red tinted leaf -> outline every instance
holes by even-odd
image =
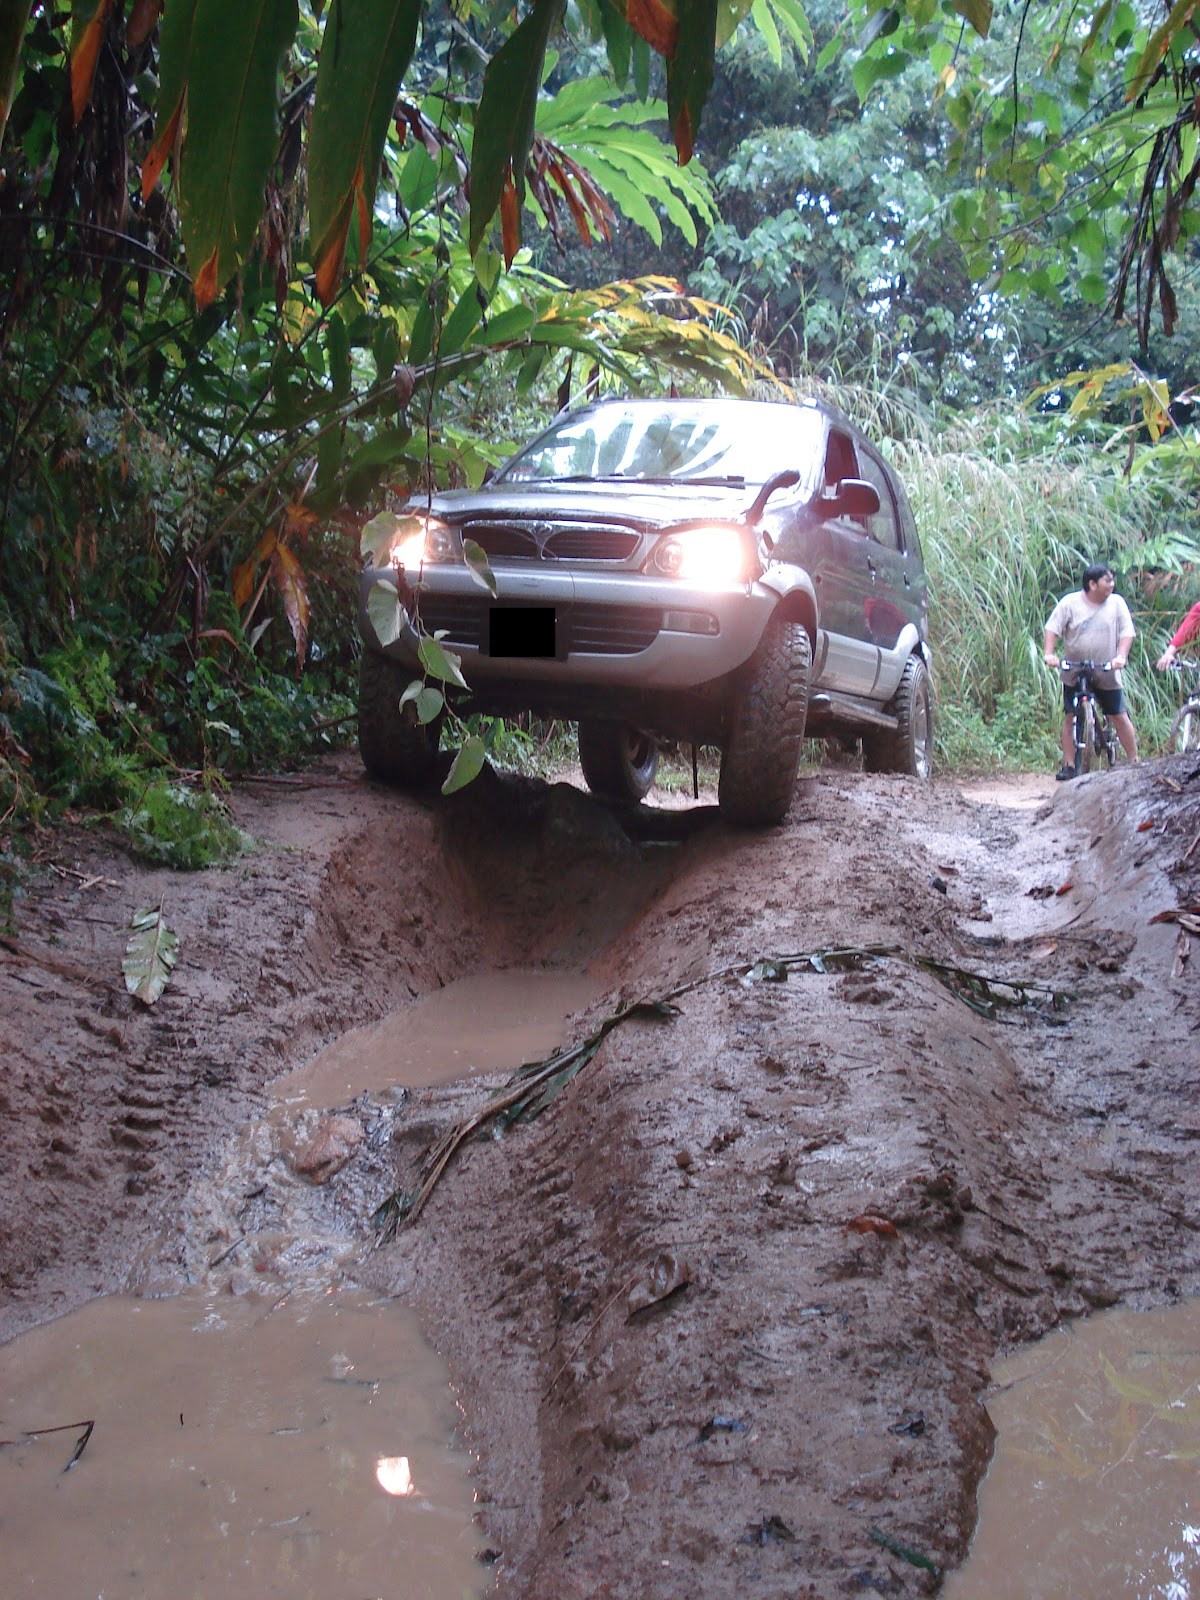
[[[214,250],[195,277],[194,291],[197,308],[202,311],[210,305],[215,298],[218,286],[218,251]]]
[[[520,229],[519,202],[510,170],[505,178],[500,201],[500,210],[502,230],[502,247],[506,268],[510,266],[520,246]]]
[[[271,528],[263,535],[251,556],[245,561],[235,566],[232,573],[232,591],[235,604],[239,611],[243,611],[253,593],[256,574],[262,562],[273,554],[277,541],[277,535]]]
[[[143,201],[149,198],[157,184],[167,160],[176,143],[182,114],[183,104],[182,99],[176,106],[174,114],[168,124],[157,136],[143,164],[141,189]]]
[[[899,1233],[894,1223],[888,1219],[873,1213],[864,1213],[850,1220],[846,1227],[851,1231],[862,1233],[871,1233],[890,1238],[899,1238]]]
[[[112,6],[112,0],[99,0],[94,12],[79,37],[73,42],[71,54],[71,90],[73,117],[77,125],[90,99],[97,64],[108,15]]]
[[[694,146],[694,137],[689,106],[682,104],[672,126],[672,133],[680,165],[687,165],[691,158]]]
[[[644,39],[657,52],[668,59],[673,56],[677,47],[679,35],[679,23],[673,7],[668,5],[662,0],[627,0],[626,15],[629,26]]]
[[[129,45],[135,47],[143,43],[155,26],[163,7],[163,0],[134,0],[126,31],[126,38]]]
[[[283,599],[285,611],[296,644],[297,670],[302,666],[306,650],[310,616],[310,606],[305,575],[298,558],[288,546],[278,542],[271,558],[271,576]]]
[[[1137,825],[1136,831],[1144,833],[1150,831],[1155,825],[1155,818],[1150,818],[1143,821]]]
[[[1059,886],[1055,891],[1056,897],[1060,897],[1070,892],[1074,887],[1073,881],[1068,880]]]

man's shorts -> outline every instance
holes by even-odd
[[[1093,684],[1093,693],[1098,703],[1107,716],[1111,717],[1126,712],[1123,691],[1120,687],[1110,688],[1102,688]],[[1068,715],[1073,714],[1076,708],[1078,685],[1064,683],[1062,687],[1064,711]]]

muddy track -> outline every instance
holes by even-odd
[[[343,1271],[415,1302],[460,1385],[499,1597],[927,1593],[937,1580],[897,1547],[941,1569],[962,1559],[991,1438],[980,1397],[993,1352],[1118,1298],[1151,1305],[1200,1288],[1200,1185],[1193,1157],[1196,987],[1190,935],[1152,916],[1200,900],[1200,770],[1179,757],[1037,793],[829,773],[802,780],[785,826],[757,837],[726,831],[709,808],[639,819],[626,828],[576,789],[487,777],[453,801],[418,806],[365,783],[350,759],[295,783],[246,789],[236,808],[260,846],[229,872],[187,876],[139,869],[100,835],[67,830],[51,837],[0,957],[6,1069],[0,1084],[0,1338],[116,1287],[159,1292],[198,1276],[286,1270],[235,1249],[269,1205],[281,1149],[264,1142],[252,1200],[221,1187],[231,1144],[262,1115],[267,1082],[345,1032],[464,974],[508,967],[588,968],[603,993],[577,1033],[614,1007],[764,957],[879,945],[892,953],[856,962],[792,965],[785,981],[727,975],[689,990],[672,1020],[625,1022],[540,1120],[464,1147],[417,1222],[377,1249],[369,1217],[388,1192],[412,1188],[429,1144],[495,1086],[480,1082],[343,1108],[365,1134],[354,1158],[314,1194],[326,1227],[347,1242]],[[134,1006],[119,984],[124,928],[134,908],[162,900],[184,948],[175,981],[151,1013]],[[972,1009],[956,969],[1035,987],[1027,1005]]]

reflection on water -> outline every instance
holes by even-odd
[[[1143,1314],[1118,1308],[1065,1328],[996,1367],[988,1409],[998,1431],[995,1457],[981,1488],[979,1525],[966,1566],[949,1578],[942,1592],[951,1600],[1188,1600],[1200,1592],[1200,1305],[1194,1302]]]
[[[302,1068],[278,1078],[271,1088],[276,1100],[292,1105],[327,1107],[342,1104],[364,1091],[377,1093],[395,1085],[415,1087],[448,1083],[481,1072],[509,1072],[524,1062],[548,1056],[564,1039],[564,1018],[595,998],[596,985],[580,975],[505,971],[481,974],[454,982],[372,1024],[346,1033]]]
[[[397,1305],[338,1290],[312,1300],[297,1294],[262,1300],[190,1293],[168,1301],[102,1300],[0,1348],[0,1532],[5,1596],[40,1595],[52,1600],[139,1600],[170,1595],[175,1600],[257,1600],[260,1596],[319,1597],[323,1600],[464,1600],[485,1590],[465,1455],[451,1444],[457,1412],[441,1364],[421,1338],[412,1315]],[[47,1431],[92,1420],[95,1428],[68,1471],[83,1430]]]

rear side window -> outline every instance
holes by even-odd
[[[867,519],[867,532],[874,541],[886,549],[901,550],[900,529],[896,504],[889,475],[881,462],[864,450],[860,453],[860,464],[862,476],[877,489],[880,500],[880,511]]]

